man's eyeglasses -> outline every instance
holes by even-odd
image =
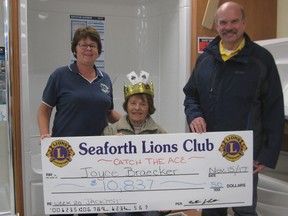
[[[86,50],[87,50],[89,46],[90,49],[96,50],[97,49],[97,45],[95,44],[88,44],[90,45],[84,44],[79,44],[77,45],[81,48],[79,49]]]

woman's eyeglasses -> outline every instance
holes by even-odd
[[[79,42],[78,47],[79,45],[80,49],[85,50],[87,50],[89,46],[90,49],[96,50],[97,49],[97,45],[95,44],[88,44],[90,45],[84,44],[80,44]]]

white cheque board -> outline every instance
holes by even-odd
[[[199,134],[187,133],[152,135],[80,137],[61,137],[45,139],[41,141],[45,214],[98,213],[161,210],[195,209],[252,205],[253,141],[253,131],[231,131],[229,132],[215,132]]]

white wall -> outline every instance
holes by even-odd
[[[43,204],[40,150],[38,143],[39,135],[36,118],[36,114],[41,101],[42,93],[50,74],[59,66],[70,64],[70,15],[105,16],[105,43],[104,47],[105,63],[105,70],[111,77],[113,84],[115,109],[124,114],[122,109],[123,97],[123,85],[128,82],[125,75],[134,70],[138,73],[142,70],[149,72],[155,88],[155,101],[156,111],[153,118],[170,132],[185,132],[185,121],[183,104],[184,96],[182,90],[189,74],[190,48],[189,32],[188,28],[190,22],[186,20],[191,10],[185,3],[190,1],[180,0],[85,0],[49,0],[45,1],[33,0],[22,0],[23,5],[28,4],[27,8],[21,7],[21,17],[23,17],[21,28],[22,80],[22,110],[24,159],[25,191],[25,203],[27,215],[41,215]],[[180,34],[180,26],[185,28]],[[180,48],[185,50],[179,51]]]
[[[178,94],[179,74],[184,72],[179,70],[179,61],[178,57],[179,51],[179,28],[178,1],[173,0],[165,1],[161,0],[147,1],[143,6],[139,6],[139,1],[131,0],[100,0],[94,1],[98,4],[91,8],[91,1],[69,1],[69,5],[65,5],[65,1],[42,1],[28,0],[28,55],[30,95],[30,105],[31,113],[36,113],[41,99],[42,91],[49,75],[57,67],[70,63],[70,24],[69,15],[73,14],[101,16],[105,16],[105,70],[111,77],[114,87],[114,101],[116,110],[124,113],[122,108],[123,96],[123,84],[128,82],[125,75],[134,70],[138,73],[142,70],[149,72],[155,87],[155,102],[157,110],[153,116],[157,122],[161,123],[169,132],[182,132],[178,125],[169,124],[170,121],[175,122],[179,119],[179,115],[183,114],[183,107],[178,108],[179,98]],[[36,122],[36,115],[31,116],[30,126],[32,135],[38,134],[38,130]],[[160,112],[162,106],[165,107],[166,115]],[[175,106],[172,111],[171,100]],[[177,111],[181,108],[181,114]],[[165,5],[160,8],[160,4]],[[167,121],[167,116],[169,116],[169,121]],[[170,90],[174,87],[174,91]]]

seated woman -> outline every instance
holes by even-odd
[[[148,84],[147,81],[149,74],[143,71],[140,75],[139,79],[134,71],[127,75],[130,81],[131,82],[129,86],[124,86],[124,96],[125,100],[123,104],[123,108],[127,114],[124,116],[117,122],[106,127],[103,132],[104,135],[126,135],[149,134],[157,134],[166,133],[166,131],[152,119],[151,115],[155,112],[154,102],[153,98],[154,94],[154,88],[152,83]],[[150,211],[148,212],[127,212],[111,213],[106,215],[121,216],[157,216],[166,215],[166,212],[154,211]]]
[[[131,82],[129,86],[124,85],[124,96],[125,100],[123,104],[123,108],[127,114],[124,116],[117,122],[106,127],[103,132],[104,135],[112,135],[121,134],[125,135],[146,134],[157,134],[166,133],[166,131],[152,119],[151,115],[155,112],[154,101],[153,99],[154,95],[154,90],[153,83],[148,84],[147,82],[149,75],[147,72],[142,71],[139,79],[135,72],[131,72],[131,73],[127,75]]]

